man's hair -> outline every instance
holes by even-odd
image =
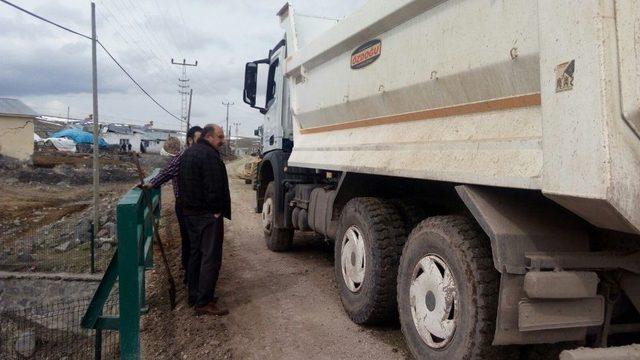
[[[202,134],[203,129],[199,126],[193,126],[188,130],[187,135],[186,134],[187,139],[194,139],[196,131],[197,132],[201,132]]]
[[[218,126],[214,124],[207,124],[203,129],[201,135],[202,138],[204,138],[208,135],[210,135],[215,137],[215,130]]]

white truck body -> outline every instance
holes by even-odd
[[[398,317],[410,351],[417,358],[492,358],[492,346],[582,341],[594,347],[606,347],[610,334],[640,333],[640,23],[640,0],[372,0],[342,22],[297,15],[288,4],[277,13],[286,36],[263,59],[246,63],[244,101],[265,114],[262,159],[255,182],[257,211],[261,212],[266,244],[271,251],[286,251],[292,247],[294,231],[314,231],[335,243],[334,265],[338,290],[347,315],[357,324],[374,324]],[[257,73],[261,64],[269,67],[264,108],[256,105]],[[583,358],[590,351],[564,352],[564,358]],[[626,307],[612,295],[623,293],[634,307]],[[596,353],[608,359],[624,347]]]
[[[285,7],[279,14],[287,32],[286,91],[292,113],[294,148],[288,163],[293,166],[515,188],[541,190],[544,194],[598,227],[634,233],[640,232],[640,50],[640,0],[577,1],[527,0],[496,1],[490,0],[371,0],[364,8],[306,44],[301,44],[301,26],[297,26],[292,8]],[[352,69],[350,65],[353,50],[373,39],[380,40],[380,58],[364,68]]]

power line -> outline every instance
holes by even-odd
[[[124,68],[113,56],[101,42],[97,40],[97,42],[101,47],[107,54],[116,64],[144,94],[148,96],[152,101],[168,114],[178,120],[184,122],[183,120],[173,114],[163,106],[140,85]]]
[[[166,54],[174,52],[168,49],[171,45],[167,40],[166,37],[159,37],[156,35],[157,31],[152,30],[148,25],[152,22],[146,14],[146,10],[139,1],[135,4],[140,4],[140,11],[139,11],[143,18],[140,22],[144,27],[145,29],[140,28],[147,31],[154,38],[156,42],[159,46],[159,50],[165,50],[165,54],[161,54],[163,59],[170,57]],[[126,0],[132,10],[139,8],[133,4],[131,0]],[[164,60],[160,61],[164,63]],[[164,44],[162,43],[164,40]],[[165,45],[169,45],[168,47]]]
[[[91,40],[91,37],[70,29],[51,21],[36,14],[18,6],[5,0],[0,0],[0,2],[2,2],[19,10],[32,16],[48,23],[62,29],[80,36],[85,38]]]
[[[167,16],[163,10],[162,11],[163,7],[162,7],[158,4],[157,0],[153,0],[156,5],[156,8],[161,16],[160,17],[165,25],[165,30],[167,31],[171,38],[173,42],[173,46],[178,50],[179,55],[181,55],[181,57],[184,57],[184,52],[178,45],[178,43],[175,38],[173,33],[172,28],[166,21],[165,17]]]
[[[173,83],[173,77],[168,74],[166,70],[169,69],[171,73],[173,73],[173,69],[166,67],[164,63],[156,54],[142,47],[134,40],[129,31],[122,30],[126,28],[117,20],[117,18],[106,5],[103,1],[103,7],[111,14],[110,16],[105,13],[99,8],[97,8],[98,12],[102,15],[103,19],[107,21],[113,28],[114,33],[125,43],[129,45],[131,49],[135,51],[137,54],[142,55],[141,58],[147,58],[156,61],[152,64],[151,60],[147,64],[151,65],[155,64],[155,68],[158,70],[158,74],[166,78],[162,79]],[[128,34],[127,38],[122,34]],[[127,40],[131,37],[131,41]],[[114,22],[109,19],[112,18]]]
[[[176,3],[178,7],[181,23],[182,21],[183,26],[182,28],[187,42],[191,49],[194,49],[193,43],[191,37],[188,35],[186,22],[185,22],[182,9],[180,2],[180,0],[177,0]]]
[[[138,19],[135,15],[136,12],[134,7],[129,8],[124,2],[114,2],[116,1],[110,3],[120,8],[120,17],[114,17],[115,22],[119,23],[119,19],[126,21],[128,25],[126,28],[128,33],[137,32],[138,36],[143,41],[139,42],[134,40],[135,44],[140,47],[143,46],[147,47],[150,53],[163,68],[164,60],[161,60],[167,58],[166,54],[157,55],[156,48],[154,45],[154,39],[151,35],[155,36],[155,33],[145,31],[141,25],[141,24],[146,26],[145,22]],[[107,3],[103,1],[102,4],[111,14],[111,10],[107,7]],[[161,50],[164,47],[160,46],[157,50]]]
[[[184,122],[184,121],[169,111],[163,106],[140,85],[119,62],[115,58],[100,41],[96,39],[96,43],[100,45],[100,46],[111,59],[140,90],[148,97],[158,106],[168,114],[179,121]],[[0,2],[4,3],[17,9],[38,19],[48,23],[57,27],[64,30],[93,41],[92,37],[83,34],[56,23],[18,6],[6,0],[0,0]]]

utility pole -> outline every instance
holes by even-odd
[[[171,64],[176,65],[182,66],[182,76],[178,80],[178,92],[181,96],[181,117],[184,123],[187,124],[187,109],[189,105],[188,101],[190,101],[188,96],[191,93],[188,91],[189,87],[189,80],[187,77],[187,66],[197,67],[198,63],[197,59],[194,63],[187,63],[185,59],[183,59],[183,62],[176,62],[172,57]],[[188,126],[186,130],[188,131]]]
[[[226,136],[230,136],[229,119],[229,107],[235,105],[235,103],[233,102],[226,102],[226,104],[223,100],[222,105],[225,106],[226,106],[226,128],[225,130]]]
[[[96,32],[95,9],[95,3],[92,1],[91,6],[92,34],[92,76],[93,98],[93,185],[93,234],[91,244],[91,272],[95,272],[95,265],[94,261],[95,257],[95,238],[99,231],[99,145],[99,130],[98,107],[98,95],[97,72],[97,60],[96,49],[97,39]]]
[[[193,89],[190,89],[189,97],[189,101],[187,119],[187,132],[189,131],[190,127],[191,108],[192,102]]]
[[[236,122],[232,124],[235,126],[236,135],[236,139],[238,137],[239,133],[239,127],[241,124],[240,122]]]
[[[67,109],[67,119],[69,122],[70,118],[70,106],[68,106]]]

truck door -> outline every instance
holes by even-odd
[[[279,149],[283,149],[283,139],[285,136],[285,123],[286,119],[283,113],[283,91],[284,87],[283,70],[286,49],[284,42],[280,42],[270,53],[269,62],[269,69],[267,79],[265,106],[266,114],[265,112],[263,147],[265,153],[271,150]]]
[[[284,141],[292,139],[292,123],[286,89],[286,83],[283,77],[283,68],[286,55],[286,42],[282,39],[269,53],[268,58],[247,63],[245,70],[245,79],[243,100],[252,107],[258,109],[265,115],[262,138],[263,146],[263,152],[266,153],[272,150],[290,148],[291,141]],[[256,105],[258,88],[265,89],[259,93],[264,94],[265,100],[264,108]],[[266,70],[266,80],[260,80]],[[259,71],[262,76],[257,76]]]

